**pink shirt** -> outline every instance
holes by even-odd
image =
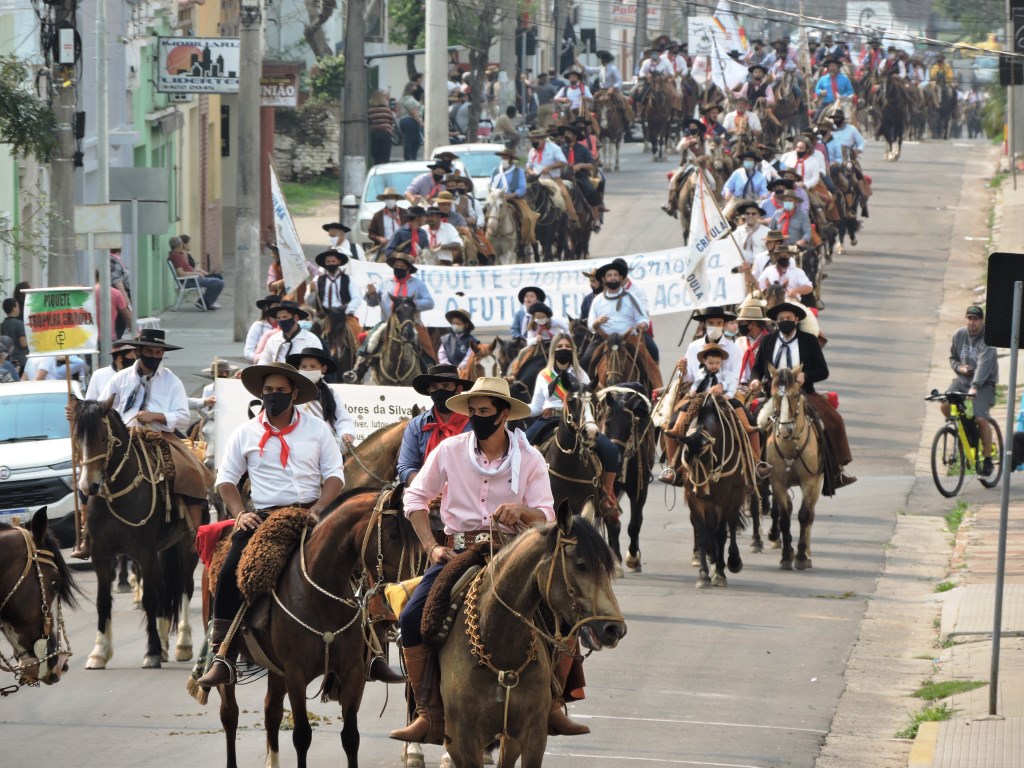
[[[117,340],[116,325],[119,312],[123,310],[127,310],[129,305],[125,296],[118,288],[111,287],[110,292],[111,302],[111,320],[109,328],[110,336],[112,340]],[[94,289],[95,304],[98,311],[100,304],[100,286],[96,285]]]
[[[490,527],[491,516],[502,503],[515,503],[542,510],[548,521],[555,521],[554,504],[546,462],[538,450],[529,444],[522,432],[510,433],[510,455],[491,463],[478,450],[475,434],[471,431],[445,439],[427,458],[422,468],[405,492],[403,504],[407,512],[427,509],[430,502],[441,494],[440,515],[447,534],[485,530]],[[514,467],[518,461],[517,489],[513,491]],[[499,469],[504,464],[504,470],[491,475],[485,474]],[[507,533],[512,530],[501,526]]]

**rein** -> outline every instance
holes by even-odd
[[[721,448],[721,455],[716,455],[715,442],[711,436],[704,433],[707,442],[692,463],[687,461],[688,479],[694,492],[698,495],[710,495],[710,485],[737,474],[751,479],[755,476],[752,450],[733,411],[729,408],[723,409],[721,402],[710,393],[706,393],[700,410],[695,418],[698,418],[710,398],[718,420],[722,427],[723,441]]]
[[[419,365],[415,352],[416,344],[410,345],[399,335],[406,326],[412,326],[415,332],[415,321],[410,319],[401,321],[394,314],[395,322],[390,321],[379,368],[380,375],[390,385],[402,385]],[[392,347],[394,342],[398,344],[399,353],[396,372],[393,377],[386,368],[384,361],[388,356],[388,350]],[[408,367],[402,368],[402,360],[410,356],[405,351],[406,346],[413,346],[411,358]]]
[[[56,604],[57,642],[54,652],[46,653],[53,627],[54,618],[46,601],[46,592],[42,569],[44,565],[57,570],[54,554],[49,550],[37,548],[31,534],[25,528],[17,527],[26,545],[26,561],[19,578],[0,603],[0,615],[34,568],[39,585],[43,626],[43,636],[34,643],[31,650],[18,651],[18,645],[9,635],[4,621],[4,634],[14,651],[13,657],[8,657],[0,650],[0,671],[9,672],[15,675],[15,683],[0,688],[0,697],[11,695],[25,686],[39,686],[39,679],[30,680],[25,677],[23,661],[27,658],[35,658],[37,668],[51,659],[63,655],[68,659],[73,655],[67,634],[59,593],[55,596]]]
[[[772,419],[774,425],[771,434],[772,439],[769,443],[784,463],[786,472],[792,471],[792,467],[798,459],[805,471],[810,474],[818,474],[808,465],[803,453],[810,443],[811,436],[810,421],[807,417],[804,398],[798,395],[794,406],[790,401],[790,409],[793,416],[793,422],[782,422],[777,409]],[[793,455],[788,456],[778,447],[781,442],[789,443],[796,446]],[[793,434],[788,436],[782,433],[781,426],[789,423],[798,425]],[[778,397],[786,397],[788,401],[794,396],[787,394]]]
[[[586,401],[581,400],[584,406],[584,413],[581,413],[579,424],[569,407],[562,408],[561,421],[553,436],[553,441],[556,447],[562,454],[567,456],[578,455],[583,464],[590,464],[595,470],[593,476],[589,479],[583,479],[576,477],[571,477],[556,471],[549,464],[548,474],[565,481],[599,488],[600,481],[599,463],[593,453],[594,441],[587,437],[584,430],[588,422],[584,422]],[[568,448],[563,447],[559,439],[559,434],[563,425],[573,435],[573,444]]]
[[[629,463],[632,459],[640,454],[641,447],[651,433],[653,421],[650,415],[646,416],[647,424],[643,429],[639,430],[639,424],[645,417],[638,416],[632,408],[622,407],[618,409],[629,414],[631,421],[629,437],[625,441],[609,437],[610,441],[624,450],[621,465],[622,478],[624,482]],[[598,400],[603,403],[606,396],[613,393],[636,396],[647,406],[648,414],[652,412],[651,401],[644,395],[626,387],[611,386],[603,389],[598,393]],[[637,494],[640,492],[646,474],[642,469],[636,473]],[[647,467],[641,455],[642,467]]]
[[[391,481],[378,476],[364,464],[358,454],[356,448],[346,443],[346,452],[353,458],[355,462],[371,479],[384,485],[388,485]]]

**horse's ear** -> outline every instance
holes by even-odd
[[[115,394],[111,394],[111,395],[107,400],[103,401],[103,407],[105,412],[109,412],[113,407],[115,398]]]
[[[768,372],[771,379],[774,380],[777,374],[777,370],[773,364],[769,363],[768,366]]]
[[[801,363],[794,368],[792,372],[793,372],[794,377],[799,375],[803,370],[803,363]]]
[[[412,407],[410,414],[410,419],[414,418],[422,412],[419,406],[414,404]]]
[[[571,506],[568,500],[564,499],[558,506],[556,514],[556,522],[558,527],[563,534],[567,535],[571,532],[573,521],[573,515]]]
[[[45,544],[48,528],[47,506],[43,506],[32,517],[30,528],[33,539],[37,547],[43,547]]]

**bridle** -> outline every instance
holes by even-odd
[[[55,594],[56,608],[56,631],[54,631],[54,616],[47,601],[43,565],[59,573],[53,552],[37,547],[29,531],[18,527],[26,546],[26,561],[19,578],[0,602],[0,627],[15,653],[10,658],[0,650],[0,671],[13,673],[16,679],[14,684],[0,688],[0,698],[16,692],[23,686],[39,686],[39,677],[28,677],[26,670],[33,664],[24,664],[25,660],[34,659],[37,670],[46,662],[54,658],[58,658],[58,665],[62,668],[67,659],[73,655],[63,616],[61,599],[59,593]],[[33,645],[31,649],[19,650],[20,645],[8,630],[8,623],[2,619],[4,609],[21,586],[29,577],[34,568],[39,585],[42,621],[42,635]],[[56,641],[54,651],[48,652],[51,635],[55,635]]]
[[[548,474],[565,481],[583,485],[589,485],[598,488],[600,483],[600,468],[594,452],[595,440],[587,435],[586,430],[587,425],[593,425],[596,433],[599,429],[590,412],[589,394],[577,392],[567,399],[561,412],[561,422],[573,436],[573,442],[566,448],[559,439],[560,428],[556,428],[553,440],[555,447],[566,456],[577,455],[584,465],[591,465],[595,471],[590,479],[568,476],[556,471],[549,465]],[[580,415],[575,415],[570,407],[570,401],[578,401],[581,405]]]
[[[621,405],[615,410],[628,414],[630,418],[629,436],[625,441],[609,436],[609,440],[615,445],[621,447],[623,451],[623,455],[621,463],[622,470],[625,474],[630,461],[638,455],[652,428],[651,412],[652,408],[650,400],[643,394],[627,387],[611,386],[603,389],[597,393],[598,401],[603,404],[608,394],[620,394],[626,396],[633,396],[646,406],[647,415],[638,415],[633,408]],[[637,485],[643,482],[642,472],[637,472]],[[605,426],[610,414],[606,411],[603,421]],[[645,420],[645,425],[641,430],[640,425]]]
[[[774,439],[769,443],[783,460],[787,472],[791,471],[792,466],[798,458],[805,470],[810,473],[815,472],[807,464],[804,454],[811,438],[810,420],[806,412],[805,398],[798,393],[792,393],[787,390],[777,392],[772,395],[774,411],[771,434]],[[784,454],[779,446],[784,442],[794,446],[789,455]],[[783,411],[781,407],[784,402],[786,415],[791,417],[783,420]],[[787,431],[782,428],[791,427]]]
[[[511,238],[517,234],[513,215],[508,203],[503,200],[499,201],[495,200],[488,205],[486,216],[486,233],[488,237]],[[494,221],[494,228],[490,226]]]
[[[399,345],[400,354],[396,363],[397,368],[393,374],[388,371],[385,364],[386,350],[382,350],[381,361],[379,368],[380,375],[389,385],[400,385],[405,383],[410,375],[419,367],[419,361],[416,352],[416,322],[412,318],[401,320],[395,312],[388,324],[386,343],[385,347],[390,348],[394,343]],[[407,328],[411,328],[414,341],[410,344],[403,336]],[[406,359],[410,360],[407,367],[403,367],[401,362]],[[406,347],[412,347],[407,354]]]

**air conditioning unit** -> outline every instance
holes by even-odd
[[[191,103],[194,95],[185,93],[169,93],[168,98],[170,103]]]

